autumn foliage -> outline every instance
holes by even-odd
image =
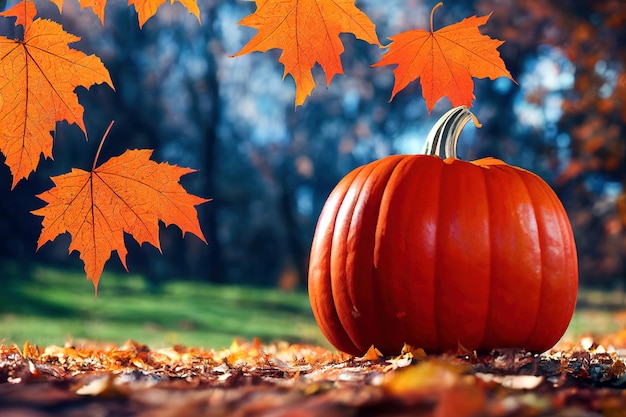
[[[86,171],[75,168],[70,173],[54,177],[55,187],[38,196],[48,205],[32,213],[43,217],[43,227],[38,243],[38,247],[66,232],[71,234],[70,252],[76,250],[85,264],[86,275],[97,287],[104,265],[115,250],[125,267],[126,252],[124,234],[129,233],[140,243],[147,242],[160,249],[157,223],[176,224],[184,233],[190,232],[205,240],[199,225],[195,206],[208,200],[187,194],[178,182],[181,176],[194,170],[150,161],[150,150],[133,150]],[[83,116],[84,110],[77,98],[76,89],[103,83],[114,88],[109,72],[98,56],[85,54],[69,46],[81,39],[65,31],[59,23],[37,17],[37,8],[31,0],[24,0],[0,15],[15,20],[15,25],[24,27],[17,38],[0,37],[0,149],[13,177],[12,188],[38,168],[40,157],[53,158],[53,133],[59,120],[77,125],[87,137]],[[302,105],[315,87],[312,69],[317,62],[325,72],[327,86],[335,75],[344,73],[340,57],[344,50],[339,34],[349,32],[357,38],[382,48],[373,23],[365,13],[356,7],[353,0],[292,0],[286,1],[256,0],[257,10],[240,22],[259,31],[235,56],[278,48],[283,50],[279,60],[296,83],[295,105]],[[431,31],[412,31],[397,35],[378,65],[398,65],[394,72],[396,79],[392,97],[413,80],[419,77],[429,111],[441,97],[448,96],[453,104],[471,106],[473,97],[473,77],[511,77],[495,49],[503,43],[480,34],[477,28],[486,22],[488,17],[466,19],[462,22],[433,32],[431,14]],[[165,0],[129,0],[137,13],[140,28],[153,15]],[[81,0],[80,8],[90,8],[104,25],[106,0]],[[200,10],[195,0],[178,0],[185,7],[200,21]],[[65,0],[51,0],[62,12]],[[445,66],[449,71],[433,70]]]
[[[619,352],[623,349],[623,332],[602,339],[584,338],[577,343],[563,343],[555,350],[542,355],[534,355],[521,350],[497,350],[481,355],[462,351],[435,355],[407,346],[398,356],[382,356],[373,348],[360,358],[337,354],[318,346],[281,343],[266,345],[259,342],[234,341],[229,348],[216,351],[184,346],[156,349],[131,341],[119,346],[86,344],[40,347],[27,343],[21,348],[0,345],[0,405],[20,416],[32,414],[34,409],[47,416],[93,414],[94,408],[107,415],[183,415],[209,417],[225,415],[269,415],[344,416],[363,415],[460,417],[483,416],[503,417],[566,416],[622,416],[626,401],[623,394],[626,367]]]
[[[47,242],[55,239],[58,235],[69,232],[72,238],[69,251],[77,250],[84,262],[87,276],[96,287],[105,264],[113,250],[117,251],[122,264],[126,267],[126,248],[124,242],[124,233],[128,233],[140,243],[148,242],[160,250],[158,222],[163,221],[166,225],[177,224],[184,232],[191,232],[206,242],[200,228],[195,207],[209,200],[188,194],[179,183],[180,177],[195,170],[164,163],[159,164],[149,159],[152,154],[152,150],[128,150],[122,156],[112,158],[96,168],[97,155],[91,172],[75,169],[69,173],[53,177],[55,187],[38,196],[48,205],[32,213],[43,217],[43,227],[38,244],[38,248]]]
[[[257,8],[255,13],[243,19],[240,24],[257,29],[258,33],[234,56],[238,56],[255,51],[265,52],[274,48],[283,49],[279,60],[285,67],[285,75],[291,74],[296,84],[296,105],[302,105],[316,85],[310,70],[318,62],[326,73],[327,86],[336,74],[344,74],[339,57],[344,49],[339,38],[339,33],[351,33],[369,43],[380,46],[373,24],[364,13],[355,7],[352,0],[315,0],[279,2],[268,0],[256,0]],[[430,31],[416,30],[401,33],[393,37],[389,50],[375,66],[398,65],[394,72],[396,79],[391,98],[417,78],[421,78],[422,91],[429,113],[440,98],[447,96],[454,106],[472,106],[474,87],[471,77],[495,79],[502,76],[513,80],[496,49],[502,42],[480,34],[478,27],[486,23],[490,16],[473,17],[434,32],[432,20],[434,11],[444,3],[439,3],[432,9]]]
[[[142,27],[151,17],[155,15],[159,7],[160,7],[164,4],[166,0],[129,0],[127,4],[133,5],[137,13],[139,26]],[[92,8],[93,12],[100,20],[103,25],[104,23],[105,9],[107,2],[106,0],[80,0],[79,3],[82,8]],[[195,0],[170,0],[171,4],[178,1],[190,11],[198,20],[200,23],[200,11]],[[64,0],[50,0],[62,11],[63,9]]]
[[[55,187],[39,196],[48,205],[32,213],[43,217],[43,226],[38,247],[66,232],[72,236],[70,251],[77,250],[84,262],[87,276],[97,287],[104,265],[113,250],[117,251],[122,263],[126,267],[126,251],[123,233],[131,234],[139,243],[149,242],[160,250],[158,223],[177,224],[184,232],[190,232],[205,240],[199,225],[195,206],[208,200],[187,194],[178,182],[181,176],[195,170],[150,161],[151,150],[129,150],[119,157],[113,158],[96,168],[97,154],[91,172],[75,169],[70,173],[54,177]],[[0,148],[13,176],[12,188],[38,168],[40,155],[52,159],[53,136],[49,133],[56,130],[56,122],[63,121],[77,125],[87,135],[83,119],[84,108],[78,103],[76,88],[105,83],[114,88],[109,73],[99,58],[70,48],[69,44],[77,42],[80,38],[64,31],[59,23],[35,17],[37,12],[34,2],[25,0],[0,15],[17,19],[15,24],[23,26],[23,37],[16,39],[0,37]],[[140,27],[154,14],[163,1],[130,1],[137,9]],[[81,2],[82,7],[91,7],[103,24],[105,1]],[[193,0],[182,0],[183,4],[199,19],[199,8]],[[55,0],[55,4],[62,10],[63,1]]]
[[[382,356],[374,346],[360,359],[311,346],[279,344],[238,343],[220,352],[177,346],[156,351],[133,341],[121,346],[48,346],[0,347],[0,404],[17,409],[36,407],[72,412],[94,404],[139,415],[205,411],[205,416],[231,412],[327,415],[392,413],[444,416],[503,415],[623,415],[626,367],[623,361],[626,336],[623,331],[606,340],[584,339],[541,355],[508,348],[481,355],[463,348],[436,356],[406,345],[399,356]],[[478,31],[489,20],[507,40],[514,34],[532,45],[558,43],[548,31],[536,40],[517,27],[496,18],[505,1],[480,2],[493,8],[436,31],[432,8],[430,30],[415,29],[392,36],[390,45],[382,47],[371,19],[350,0],[255,0],[258,9],[240,22],[258,32],[236,55],[281,48],[280,62],[296,84],[295,104],[302,105],[315,87],[312,69],[318,63],[325,73],[327,86],[343,69],[340,57],[345,47],[338,35],[348,33],[386,51],[380,61],[371,63],[378,71],[393,70],[395,77],[391,100],[418,78],[428,111],[444,96],[454,105],[472,105],[474,98],[473,78],[512,78],[497,50],[503,43]],[[73,168],[71,172],[53,177],[54,187],[39,195],[45,205],[32,213],[43,219],[38,248],[65,232],[71,235],[70,251],[79,251],[88,277],[97,286],[105,264],[115,250],[125,267],[127,251],[124,241],[125,234],[160,248],[158,223],[173,224],[205,241],[195,208],[208,200],[186,193],[179,181],[194,170],[151,160],[152,151],[134,149],[98,164],[98,151],[90,170]],[[76,95],[76,88],[104,84],[114,88],[105,63],[72,47],[80,38],[65,31],[59,23],[37,17],[35,3],[25,0],[0,15],[15,21],[17,37],[0,37],[0,149],[13,176],[12,189],[38,169],[40,157],[52,158],[57,121],[76,125],[87,136],[82,107]],[[613,115],[613,120],[626,121],[626,79],[621,73],[609,97],[592,96],[604,82],[598,75],[604,47],[623,38],[606,36],[604,46],[589,42],[596,27],[579,25],[569,38],[568,57],[584,70],[573,88],[582,99],[565,98],[560,128],[572,131],[573,162],[558,180],[566,184],[585,170],[611,169],[620,164],[624,128],[602,122],[601,115]],[[535,24],[536,20],[520,18],[528,13],[543,17],[542,28],[569,24],[562,11],[571,2],[521,1],[506,16]],[[141,28],[166,0],[130,0],[138,15],[138,24]],[[620,28],[626,21],[626,15],[599,10],[598,2],[587,3],[595,18]],[[78,0],[81,8],[90,8],[104,24],[106,0]],[[195,0],[178,0],[199,20],[201,14]],[[64,0],[51,0],[62,12]],[[621,212],[626,219],[626,197]]]
[[[316,85],[310,69],[318,62],[326,74],[327,86],[336,74],[343,74],[340,56],[344,49],[339,37],[339,33],[351,33],[368,43],[380,46],[374,25],[367,15],[354,6],[354,0],[292,0],[286,1],[256,0],[257,8],[255,13],[243,19],[240,24],[255,28],[259,32],[234,56],[238,56],[255,51],[265,52],[276,48],[284,50],[279,60],[285,67],[285,75],[291,74],[296,84],[296,105],[302,105]]]
[[[344,49],[338,37],[339,33],[351,33],[371,44],[380,45],[374,29],[374,25],[364,13],[355,7],[352,0],[316,0],[277,2],[266,0],[256,0],[257,8],[255,13],[243,19],[240,24],[258,29],[258,33],[235,56],[256,51],[264,52],[275,47],[284,50],[279,60],[285,67],[285,75],[292,74],[296,85],[296,105],[301,105],[316,85],[310,71],[316,62],[326,71],[326,80],[329,85],[334,75],[343,73],[339,57]],[[392,98],[412,81],[421,77],[422,92],[430,112],[440,98],[447,96],[454,107],[463,105],[471,107],[474,98],[472,77],[494,79],[500,77],[512,78],[496,49],[504,42],[481,35],[477,28],[486,23],[490,16],[468,18],[459,23],[433,31],[433,16],[435,9],[443,5],[440,1],[431,11],[431,31],[417,30],[406,31],[393,37],[388,52],[373,66],[398,65],[394,72],[396,80],[392,93]]]
[[[420,30],[412,30],[393,36],[389,50],[375,66],[397,65],[394,71],[395,81],[392,98],[414,80],[420,77],[420,82],[428,110],[431,112],[436,102],[444,96],[448,97],[453,107],[462,106],[471,107],[474,96],[473,92],[474,88],[472,77],[493,79],[503,77],[513,79],[496,49],[504,42],[488,38],[479,32],[478,27],[485,24],[491,16],[473,17],[465,19],[461,22],[433,31],[433,19],[434,11],[443,4],[439,3],[432,9],[430,31]]]
[[[65,32],[59,23],[43,19],[32,20],[36,13],[35,4],[26,0],[1,15],[17,17],[16,23],[24,27],[23,39],[0,38],[0,91],[2,102],[0,109],[0,149],[6,158],[5,163],[10,167],[13,178],[13,187],[37,168],[41,154],[51,159],[53,140],[49,132],[55,130],[56,122],[64,120],[71,124],[77,124],[86,135],[83,119],[83,107],[79,104],[75,91],[77,86],[89,87],[94,84],[105,83],[112,87],[110,75],[99,58],[93,55],[88,56],[72,48],[68,45],[81,39]]]

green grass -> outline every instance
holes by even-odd
[[[573,341],[585,335],[602,336],[606,336],[626,328],[626,294],[621,290],[615,290],[611,291],[596,289],[583,288],[579,290],[577,306],[571,322],[564,337],[568,340]]]
[[[250,340],[257,336],[266,343],[278,340],[302,343],[310,343],[330,347],[315,323],[305,291],[285,292],[276,289],[214,285],[200,282],[180,281],[166,282],[158,292],[152,291],[140,275],[104,273],[100,283],[98,298],[94,299],[93,285],[85,279],[84,272],[39,266],[27,268],[12,263],[0,263],[0,343],[21,345],[26,341],[43,346],[54,344],[60,345],[68,341],[90,340],[120,344],[130,339],[157,348],[179,344],[217,349],[228,347],[236,337]],[[568,340],[575,340],[586,334],[605,335],[626,327],[626,297],[620,292],[581,290],[575,315],[564,338]]]
[[[97,299],[94,299],[93,285],[86,280],[83,272],[35,266],[29,271],[24,271],[14,265],[0,265],[0,271],[3,275],[0,284],[0,343],[21,345],[26,341],[39,345],[62,344],[67,341],[90,340],[123,343],[129,338],[156,348],[178,344],[218,349],[230,346],[235,338],[252,339],[258,336],[264,343],[277,340],[328,345],[316,325],[305,292],[286,292],[274,289],[215,285],[200,282],[178,281],[167,282],[156,293],[150,290],[140,275],[104,273],[101,280]]]

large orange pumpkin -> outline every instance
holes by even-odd
[[[466,107],[450,110],[434,127],[427,142],[431,155],[405,155],[389,156],[356,169],[343,178],[330,195],[319,218],[311,250],[309,273],[309,295],[315,317],[323,333],[336,348],[349,354],[362,355],[372,344],[388,355],[398,354],[404,343],[423,348],[428,352],[456,350],[459,345],[471,350],[486,351],[496,348],[516,347],[538,352],[546,351],[559,340],[567,328],[575,306],[578,282],[577,256],[571,227],[563,206],[551,188],[535,174],[492,158],[466,162],[455,157],[456,141],[462,128],[472,115]],[[447,159],[439,158],[440,147],[446,147]]]

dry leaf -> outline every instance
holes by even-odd
[[[358,361],[378,361],[383,356],[381,352],[373,345],[372,345],[363,356],[356,359]]]

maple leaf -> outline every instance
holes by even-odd
[[[142,27],[148,19],[155,15],[159,7],[167,1],[165,0],[129,0],[127,5],[134,5],[138,15],[139,26]],[[94,13],[100,20],[104,26],[104,16],[107,0],[78,0],[79,4],[82,8],[92,7]],[[192,14],[200,21],[200,10],[195,0],[170,0],[171,5],[178,1]],[[61,13],[63,9],[64,0],[49,0],[52,2],[58,7]]]
[[[319,63],[326,75],[327,87],[335,74],[344,74],[340,58],[344,50],[343,45],[339,37],[339,33],[352,33],[359,39],[380,46],[374,25],[366,14],[356,7],[353,0],[287,0],[283,1],[255,0],[257,7],[256,12],[242,19],[238,24],[256,28],[258,32],[235,56],[240,56],[254,51],[265,52],[271,49],[279,49],[283,51],[278,61],[284,65],[284,76],[291,74],[296,84],[296,105],[302,105],[315,86],[311,70],[315,63]]]
[[[29,1],[24,1],[3,12],[0,13],[0,16],[9,17],[16,17],[17,19],[15,25],[20,25],[25,26],[32,22],[37,12],[36,8],[33,2]]]
[[[124,243],[124,232],[130,234],[140,244],[148,242],[160,250],[159,229],[159,219],[167,225],[174,224],[180,227],[183,233],[191,232],[207,243],[200,227],[195,206],[209,200],[189,194],[179,183],[181,177],[196,170],[149,160],[153,150],[135,150],[126,150],[121,156],[111,158],[96,168],[97,153],[91,172],[73,168],[70,173],[52,177],[55,187],[37,196],[48,204],[40,209],[34,210],[32,214],[43,217],[41,234],[38,240],[38,249],[61,234],[69,232],[71,236],[69,252],[78,251],[85,265],[84,270],[96,289],[105,264],[115,249],[125,269],[127,250]]]
[[[129,0],[127,4],[134,6],[138,14],[139,25],[141,29],[147,20],[156,14],[157,10],[167,0]],[[172,5],[177,1],[178,1],[192,14],[200,21],[200,10],[195,0],[169,0]]]
[[[103,26],[104,24],[104,16],[107,0],[78,0],[81,9],[91,7],[94,13],[100,20]],[[63,10],[64,0],[49,0],[58,7],[59,10],[62,14]]]
[[[395,81],[391,99],[411,82],[419,78],[429,114],[440,97],[447,96],[454,107],[465,105],[471,107],[474,96],[473,92],[474,84],[471,77],[495,79],[501,77],[506,77],[514,81],[496,49],[505,42],[480,34],[478,28],[488,21],[490,15],[479,17],[473,16],[438,30],[433,31],[433,15],[435,10],[442,5],[441,1],[431,10],[430,31],[420,30],[412,30],[390,37],[392,41],[388,50],[374,66],[399,65],[394,69]]]
[[[64,120],[71,124],[77,124],[86,136],[86,132],[83,120],[83,107],[79,104],[75,90],[79,85],[89,89],[90,85],[105,83],[113,88],[109,73],[99,58],[70,48],[69,43],[78,42],[80,38],[65,32],[57,22],[41,19],[32,20],[36,10],[33,2],[23,2],[3,13],[4,16],[14,16],[25,27],[23,40],[0,37],[0,140],[0,151],[6,156],[5,163],[9,167],[13,176],[12,189],[22,179],[27,177],[37,168],[41,154],[51,159],[53,140],[50,132],[55,130],[56,122]]]

